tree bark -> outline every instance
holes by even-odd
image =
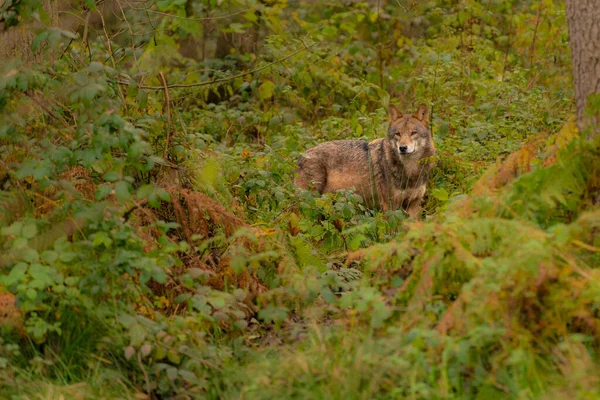
[[[589,137],[600,134],[598,110],[595,116],[590,116],[585,113],[588,97],[592,94],[600,94],[600,5],[597,0],[566,0],[566,6],[570,46],[573,70],[573,75],[575,91],[575,99],[577,111],[577,123],[579,131],[583,133],[590,127]]]

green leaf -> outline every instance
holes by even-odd
[[[196,380],[197,378],[195,374],[188,370],[183,369],[179,369],[178,372],[180,377],[184,380],[188,382],[191,382]]]
[[[32,159],[24,161],[20,166],[19,169],[15,172],[15,176],[19,179],[23,179],[29,176],[33,175],[34,170],[37,164],[36,160],[30,160]]]
[[[92,243],[93,247],[98,247],[102,245],[104,245],[107,249],[113,242],[113,240],[109,237],[108,233],[103,231],[99,231],[94,234],[94,237]]]
[[[26,263],[20,262],[13,267],[8,275],[4,277],[0,278],[0,282],[2,282],[6,286],[11,286],[22,281],[24,279],[28,266]]]
[[[26,76],[19,76],[17,80],[17,86],[20,91],[23,92],[27,91],[27,90],[29,86],[29,82]]]
[[[71,101],[75,102],[78,100],[88,104],[99,94],[105,90],[105,86],[98,83],[90,83],[81,87],[77,90],[72,93],[71,97]]]
[[[87,8],[91,11],[96,11],[97,7],[96,5],[96,1],[94,0],[85,0],[84,2]]]
[[[139,200],[146,198],[153,194],[154,190],[154,185],[150,184],[146,184],[141,186],[138,190],[136,194],[136,198]]]
[[[19,236],[22,230],[23,226],[23,222],[19,221],[16,222],[7,227],[3,227],[1,230],[1,234],[4,236]]]
[[[37,251],[37,250],[27,247],[20,250],[20,255],[22,260],[31,263],[39,261],[39,255]]]
[[[335,302],[336,298],[335,296],[329,288],[324,288],[322,291],[322,297],[325,302],[330,304]]]
[[[131,197],[130,190],[129,192],[130,185],[129,183],[123,180],[118,182],[115,185],[115,191],[116,197],[119,202],[124,202],[128,201]]]
[[[176,365],[180,364],[181,360],[180,356],[175,350],[171,349],[170,348],[167,352],[167,359],[172,363]]]
[[[136,324],[138,320],[134,317],[130,315],[126,314],[120,314],[117,318],[118,322],[124,327],[126,328],[130,328]],[[67,282],[69,278],[67,278],[66,281]]]
[[[163,201],[170,202],[171,202],[171,195],[165,190],[161,188],[157,188],[156,191],[157,196]]]
[[[258,89],[259,100],[263,101],[269,99],[273,96],[274,92],[275,84],[271,81],[267,80],[262,83]]]
[[[166,369],[167,377],[170,381],[174,381],[176,380],[178,375],[178,371],[177,368],[173,367],[170,367]],[[172,351],[171,349],[170,351]]]
[[[148,99],[148,94],[144,91],[142,90],[138,92],[136,98],[137,103],[140,109],[144,109],[147,107]]]
[[[202,168],[199,172],[199,177],[202,183],[206,184],[213,187],[218,177],[219,171],[219,166],[218,162],[214,159],[209,159],[205,161],[205,162]]]
[[[17,237],[12,243],[12,247],[14,250],[18,250],[23,251],[23,249],[27,248],[28,244],[28,240],[22,237]]]
[[[245,28],[244,24],[238,23],[231,23],[228,28],[228,31],[235,33],[242,34],[245,32]]]
[[[50,176],[52,172],[52,165],[50,161],[51,160],[44,159],[39,162],[33,172],[33,178],[37,181],[39,181]]]
[[[365,235],[361,234],[356,234],[352,239],[349,244],[349,249],[353,251],[359,249],[363,241],[367,239]]]
[[[448,200],[449,196],[448,192],[443,188],[436,188],[432,190],[432,196],[438,200],[443,201],[444,201]]]
[[[156,346],[154,349],[153,357],[157,360],[161,360],[165,358],[166,356],[166,350],[164,347],[160,346]]]
[[[32,50],[35,52],[43,41],[45,41],[48,37],[49,32],[47,31],[43,31],[37,35],[34,39],[31,46]]]
[[[45,287],[52,285],[54,282],[49,273],[52,272],[52,268],[38,264],[32,264],[29,268],[28,272],[31,277],[40,281],[45,285]]]
[[[25,293],[27,297],[31,300],[35,300],[37,297],[37,292],[36,290],[32,288],[28,288]]]
[[[62,252],[64,253],[60,253],[59,257],[62,262],[68,263],[72,261],[76,258],[77,254],[78,253],[72,252]]]
[[[242,273],[246,268],[247,259],[247,255],[243,254],[236,254],[236,255],[232,257],[230,262],[230,266],[235,273],[238,274]]]
[[[356,129],[356,133],[358,136],[362,135],[364,130],[363,126],[359,123],[358,125],[357,123]]]
[[[65,279],[65,284],[68,286],[74,286],[78,284],[79,280],[79,278],[77,277],[68,277],[66,278]]]
[[[130,340],[130,345],[136,347],[142,344],[143,342],[146,337],[146,330],[139,324],[135,324],[130,328],[129,333],[131,341]]]
[[[161,284],[163,284],[167,282],[167,276],[163,269],[157,266],[155,266],[152,270],[152,278],[157,282]]]
[[[224,298],[219,296],[212,296],[206,300],[216,309],[221,309],[225,307],[226,303]]]
[[[104,173],[103,179],[108,182],[114,182],[118,180],[119,180],[120,174],[116,171],[110,171],[105,174]]]
[[[96,191],[95,194],[95,199],[97,200],[101,200],[105,198],[110,194],[112,189],[111,185],[107,184],[103,184],[98,186]]]
[[[90,63],[87,68],[87,71],[91,73],[95,73],[103,70],[104,69],[104,65],[103,64],[99,62],[94,61]]]
[[[24,238],[29,239],[34,238],[37,234],[37,227],[35,223],[29,223],[23,227],[21,234]]]

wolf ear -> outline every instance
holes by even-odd
[[[388,108],[388,114],[389,122],[392,123],[398,119],[402,117],[402,115],[398,110],[393,104],[390,104]]]
[[[421,121],[426,127],[428,126],[429,118],[429,111],[427,107],[424,103],[421,103],[418,108],[414,116],[417,120]]]

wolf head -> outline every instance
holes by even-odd
[[[423,155],[425,151],[433,150],[433,144],[430,130],[428,128],[429,112],[425,104],[421,104],[415,113],[403,116],[394,105],[390,104],[388,111],[388,115],[390,124],[387,135],[387,139],[391,144],[393,149],[396,150],[400,158],[415,156],[419,157]]]

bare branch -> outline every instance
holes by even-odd
[[[171,107],[170,103],[171,103],[169,94],[167,82],[163,72],[159,72],[159,77],[163,85],[164,95],[164,100],[166,105],[167,113],[168,124],[167,129],[167,136],[163,156],[164,159],[167,159],[170,142],[172,133],[171,112]]]
[[[206,21],[222,19],[227,19],[253,10],[252,8],[241,10],[234,13],[223,15],[211,17],[201,17],[197,18],[185,17],[167,13],[158,11],[152,10],[148,7],[149,8],[137,7],[133,6],[130,2],[124,1],[131,9],[138,11],[143,11],[149,13],[160,15],[173,18],[191,21]]]
[[[258,72],[280,63],[308,49],[313,45],[307,45],[303,42],[303,47],[281,58],[258,68],[224,78],[214,79],[212,80],[189,84],[173,84],[165,86],[154,86],[138,85],[138,88],[149,90],[163,90],[166,88],[190,88],[222,83],[226,82]],[[121,85],[131,85],[135,82],[129,81],[118,81],[117,83]]]

